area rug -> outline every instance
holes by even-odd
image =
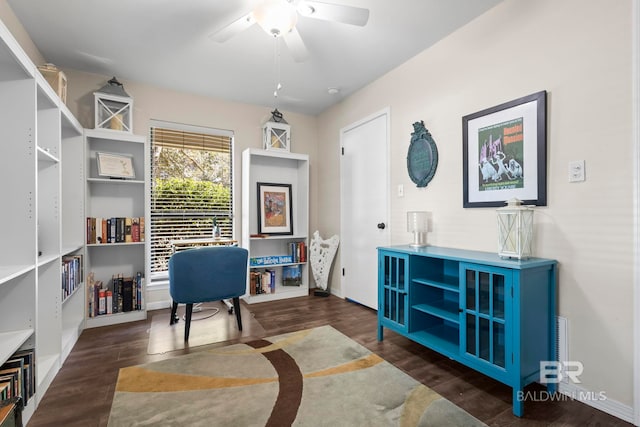
[[[251,337],[263,337],[266,333],[264,329],[249,310],[244,303],[240,303],[243,330],[239,332],[235,314],[229,314],[227,306],[221,301],[204,304],[205,311],[200,312],[194,311],[190,328],[189,341],[184,342],[184,317],[185,305],[179,305],[177,313],[180,321],[173,325],[169,325],[170,316],[169,312],[153,315],[151,325],[147,350],[147,354],[156,354],[196,347],[236,339],[241,339]],[[211,316],[213,307],[219,310],[215,315]]]
[[[480,421],[360,345],[329,326],[325,326],[268,338],[201,351],[165,360],[120,369],[108,423],[109,427],[130,426],[419,426],[484,426]]]

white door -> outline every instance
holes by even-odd
[[[344,297],[377,310],[378,305],[377,286],[377,247],[389,244],[389,229],[388,225],[389,209],[389,111],[387,109],[341,129],[341,228],[340,259],[342,268],[341,287]]]

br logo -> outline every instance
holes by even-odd
[[[559,383],[566,377],[575,383],[581,383],[578,377],[583,373],[584,368],[582,363],[578,361],[566,361],[562,362],[554,361],[540,361],[540,384],[555,383]]]

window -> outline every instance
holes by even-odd
[[[150,129],[151,153],[151,202],[150,247],[151,280],[167,279],[168,260],[172,252],[172,241],[186,239],[211,238],[214,222],[220,229],[222,238],[233,238],[233,182],[232,157],[233,134],[229,131],[153,121]]]

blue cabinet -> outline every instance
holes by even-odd
[[[540,362],[556,360],[556,261],[548,259],[506,260],[493,253],[434,247],[414,248],[407,246],[379,247],[378,339],[382,340],[385,327],[506,384],[513,389],[513,413],[520,417],[523,413],[522,391],[526,385],[539,380]],[[555,392],[555,385],[549,384],[549,392]]]

